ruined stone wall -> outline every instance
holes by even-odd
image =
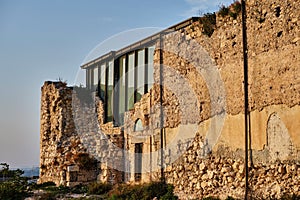
[[[209,196],[213,196],[225,199],[229,196],[240,199],[244,199],[245,185],[245,168],[244,159],[236,158],[232,155],[224,155],[212,154],[204,158],[201,155],[201,151],[205,145],[204,140],[198,133],[191,146],[185,154],[174,163],[165,169],[165,174],[167,181],[175,186],[175,193],[182,199],[200,199]],[[284,194],[293,195],[291,194],[300,195],[299,185],[300,165],[292,161],[282,162],[278,161],[270,164],[257,163],[250,167],[249,178],[250,185],[249,189],[249,193],[253,199],[280,199]]]
[[[114,129],[111,124],[103,125],[103,113],[102,104],[99,99],[94,100],[92,95],[86,96],[85,88],[73,88],[67,87],[65,83],[59,82],[45,82],[42,88],[41,103],[40,154],[40,174],[39,183],[50,181],[54,182],[58,185],[66,185],[70,186],[82,183],[88,183],[96,180],[113,183],[123,181],[122,172],[114,170],[113,166],[109,164],[110,157],[114,157],[114,163],[122,166],[123,156],[118,153],[123,147],[123,135],[121,135],[119,129]],[[99,128],[99,122],[102,122],[103,130]],[[114,151],[113,146],[117,146],[121,148]],[[107,135],[103,135],[104,130]],[[100,113],[97,116],[96,112]]]
[[[212,35],[208,36],[203,33],[204,25],[200,22],[196,22],[186,28],[166,34],[163,38],[162,47],[158,42],[155,53],[155,82],[159,84],[161,72],[163,76],[163,84],[164,92],[168,91],[163,103],[170,100],[172,108],[170,112],[164,112],[169,120],[168,124],[175,124],[175,126],[163,126],[166,145],[180,134],[188,134],[192,131],[198,135],[194,138],[187,138],[178,142],[175,149],[164,149],[164,155],[167,181],[174,184],[175,190],[182,199],[199,198],[209,195],[223,196],[225,199],[228,195],[243,198],[245,176],[243,159],[244,153],[244,113],[242,34],[241,13],[235,19],[228,15],[223,17],[217,14],[216,26]],[[258,197],[269,197],[278,198],[285,194],[299,194],[298,187],[300,148],[299,130],[300,126],[300,81],[299,77],[300,71],[300,35],[299,24],[300,2],[291,0],[281,1],[263,1],[249,0],[247,4],[247,21],[249,68],[250,150],[250,159],[253,166],[250,171],[250,186],[251,194]],[[144,100],[136,104],[128,119],[129,125],[124,132],[134,135],[134,122],[138,117],[144,121],[144,116],[148,117],[146,121],[159,121],[160,109],[149,112],[150,108],[155,108],[160,101],[151,101],[152,98],[159,96],[159,91],[151,93],[144,95]],[[152,132],[151,139],[144,139],[145,151],[149,151],[150,147],[154,151],[160,146],[159,127],[155,127]],[[168,161],[177,154],[182,155],[173,163]],[[160,64],[160,48],[162,48],[163,72]],[[136,136],[145,135],[147,131],[137,132]],[[209,67],[215,68],[217,73],[209,71]],[[219,77],[211,76],[217,74],[221,79],[213,80]],[[171,101],[170,96],[174,96],[175,101]],[[151,163],[159,164],[158,160]],[[217,123],[223,117],[224,121]],[[213,133],[208,137],[208,132]],[[145,179],[150,179],[148,174]],[[220,89],[222,85],[224,90]]]
[[[86,152],[84,147],[81,143],[80,139],[76,133],[72,113],[72,89],[66,87],[66,84],[59,82],[45,82],[42,88],[41,103],[40,151],[40,175],[39,182],[41,183],[49,181],[53,181],[58,185],[65,185],[69,182],[77,181],[74,177],[74,173],[70,175],[69,171],[73,171],[71,166],[77,165],[75,157]],[[90,179],[94,179],[93,175]]]
[[[99,162],[95,170],[97,180],[116,183],[123,180],[134,181],[134,158],[129,152],[134,152],[135,144],[143,142],[143,152],[151,154],[150,159],[144,159],[142,165],[145,170],[141,181],[156,180],[160,175],[156,173],[160,164],[160,135],[163,131],[165,173],[167,182],[173,183],[177,194],[183,199],[203,197],[209,195],[242,197],[244,189],[244,113],[242,35],[241,14],[235,19],[228,15],[222,17],[217,14],[215,29],[211,37],[203,33],[204,25],[198,21],[187,27],[163,36],[162,46],[158,43],[155,52],[154,86],[129,112],[125,113],[125,127],[114,127],[112,123],[104,123],[102,102],[95,97],[96,106],[84,105],[64,84],[46,82],[42,89],[41,128],[41,182],[52,180],[61,185],[65,181],[76,182],[81,173],[90,173],[92,170],[82,171],[74,156],[86,153]],[[250,144],[250,158],[251,162],[250,181],[252,195],[277,198],[286,193],[299,195],[300,125],[300,76],[300,50],[300,2],[289,0],[270,0],[266,1],[248,0],[247,5],[247,20],[249,68]],[[135,123],[139,118],[142,122],[142,130],[135,131]],[[161,124],[160,99],[162,100],[163,124]],[[160,64],[160,47],[162,47],[163,68]],[[160,80],[163,85],[163,96],[160,98]],[[74,103],[77,115],[73,113]],[[163,79],[159,80],[161,72]]]

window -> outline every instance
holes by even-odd
[[[87,87],[88,89],[92,89],[93,82],[92,84],[93,78],[93,68],[92,70],[91,68],[87,70],[87,78],[86,76],[87,80]]]
[[[98,81],[98,66],[96,66],[93,70],[93,89],[96,90],[97,89]]]
[[[134,127],[134,131],[142,131],[143,129],[143,125],[141,119],[138,119],[135,123]]]
[[[103,64],[101,64],[100,69],[100,80],[99,91],[99,95],[103,102],[104,100],[105,102],[106,87],[105,88],[106,82],[106,67],[105,63]]]
[[[128,76],[128,80],[127,95],[128,93],[127,101],[128,109],[132,109],[134,105],[134,53],[130,54],[129,53],[128,60],[128,73],[127,71]]]
[[[125,83],[126,79],[125,79],[126,57],[124,56],[119,59],[119,75],[117,85],[118,85],[119,93],[117,97],[118,104],[119,108],[118,113],[119,117],[118,115],[119,123],[122,124],[123,124],[125,108]]]
[[[139,50],[137,54],[138,57],[137,62],[137,78],[136,76],[137,82],[136,97],[136,101],[139,101],[144,93],[145,81],[145,50]]]
[[[148,90],[148,91],[150,90],[154,83],[154,54],[155,46],[152,46],[148,48],[148,62],[147,69],[148,67],[147,77],[148,75],[147,80],[147,84],[146,82]]]
[[[108,69],[107,86],[107,103],[106,101],[107,109],[107,116],[106,121],[112,121],[113,117],[113,94],[114,84],[113,86],[114,80],[114,68],[113,61],[109,61],[108,64]]]

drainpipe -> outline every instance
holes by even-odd
[[[249,108],[248,97],[248,55],[247,36],[247,30],[246,21],[247,17],[246,10],[246,0],[242,0],[241,2],[242,10],[242,27],[243,45],[243,49],[244,69],[244,104],[245,132],[245,199],[248,199],[249,181],[248,182],[249,177],[248,158],[248,139],[249,141],[248,134],[249,130],[248,123],[249,111],[248,106]]]
[[[164,149],[163,140],[163,132],[164,124],[163,107],[163,33],[161,33],[159,43],[160,41],[160,51],[159,55],[160,63],[160,141],[161,147],[160,145],[161,151],[161,164],[160,162],[161,168],[161,181],[164,182],[165,182],[164,169],[164,154],[163,147]]]

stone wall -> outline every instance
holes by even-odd
[[[225,199],[229,196],[240,199],[244,199],[245,185],[245,167],[244,160],[227,154],[223,155],[213,154],[204,158],[198,153],[203,147],[203,139],[198,133],[192,145],[182,157],[170,166],[166,168],[165,173],[167,181],[175,186],[175,192],[179,195],[180,199],[200,199],[204,197],[211,196],[220,197],[221,199]],[[300,195],[299,186],[300,164],[292,161],[281,162],[277,160],[277,162],[266,164],[258,163],[250,166],[249,177],[250,177],[249,182],[250,183],[249,192],[252,198],[256,199],[278,199],[285,195],[289,195],[293,194]],[[236,152],[230,152],[233,154]]]
[[[58,185],[66,185],[70,186],[82,183],[87,183],[98,180],[114,183],[122,181],[123,177],[121,172],[113,168],[113,165],[109,165],[110,156],[114,156],[115,165],[122,165],[123,161],[123,155],[118,154],[124,143],[122,135],[119,128],[113,128],[112,124],[107,124],[103,125],[103,108],[101,111],[101,102],[98,98],[93,99],[94,94],[91,94],[83,88],[73,88],[67,87],[65,83],[48,81],[44,83],[42,88],[41,105],[40,155],[40,174],[39,183],[50,181],[54,182]],[[99,127],[99,122],[101,122],[101,130]],[[117,145],[120,149],[113,148]],[[102,131],[106,132],[105,137]]]
[[[165,145],[164,156],[167,181],[174,184],[176,191],[182,199],[197,198],[212,195],[221,196],[225,198],[229,195],[242,198],[244,190],[244,113],[242,34],[241,13],[234,19],[228,15],[223,17],[217,14],[216,24],[214,32],[210,37],[203,33],[203,24],[196,22],[186,28],[164,35],[162,45],[157,43],[155,54],[155,81],[158,85],[162,81],[165,95],[162,99],[164,118],[163,132]],[[299,194],[298,187],[300,148],[299,138],[300,96],[299,79],[300,69],[299,24],[300,2],[290,1],[258,1],[252,0],[247,2],[247,19],[249,66],[250,148],[250,189],[252,195],[265,198],[269,197],[278,198],[285,194]],[[146,94],[130,113],[124,133],[130,135],[129,141],[133,144],[143,142],[145,152],[152,151],[153,156],[152,165],[159,165],[160,153],[156,152],[160,146],[160,127],[150,127],[145,121],[160,121],[159,101],[151,101],[151,99],[160,96],[159,90],[152,89],[150,93]],[[134,132],[134,121],[141,117],[146,130]],[[145,173],[144,181],[151,179],[151,175]],[[135,141],[134,137],[140,137],[143,134],[144,140]],[[163,69],[160,64],[160,51],[162,51]],[[183,140],[179,135],[191,134]],[[176,154],[182,155],[173,163]],[[142,164],[145,168],[150,164],[146,161]],[[129,150],[133,151],[134,145],[130,145]],[[170,112],[166,112],[168,106],[172,108]],[[191,131],[197,134],[195,140]],[[145,137],[150,130],[149,138]],[[162,72],[163,78],[159,80]],[[171,100],[172,95],[176,101]]]
[[[199,198],[214,195],[226,198],[228,195],[241,198],[244,190],[244,113],[242,34],[241,13],[235,18],[228,15],[223,17],[217,14],[215,29],[211,37],[204,34],[204,24],[198,21],[189,26],[174,32],[165,33],[161,44],[156,43],[154,73],[155,84],[130,111],[125,113],[125,126],[115,128],[112,123],[104,123],[103,103],[93,94],[91,105],[79,98],[78,90],[74,92],[64,84],[46,82],[42,88],[41,121],[41,183],[50,180],[60,184],[76,182],[85,174],[94,170],[82,170],[75,155],[87,155],[98,162],[93,173],[87,176],[92,178],[84,181],[97,180],[114,183],[123,181],[135,182],[135,144],[143,144],[142,151],[146,154],[141,165],[143,169],[142,182],[157,180],[160,176],[161,142],[163,142],[163,159],[166,181],[174,184],[176,193],[183,199]],[[299,135],[300,125],[300,67],[300,23],[300,2],[289,0],[282,1],[276,0],[261,1],[249,0],[247,4],[247,24],[249,61],[250,151],[250,188],[252,196],[278,198],[286,193],[299,195],[300,153],[300,139]],[[141,119],[142,128],[136,129],[136,124]],[[162,82],[162,97],[159,89]]]
[[[75,126],[72,115],[72,89],[68,88],[63,82],[45,82],[42,88],[41,103],[40,151],[40,175],[39,182],[41,183],[49,181],[53,181],[58,185],[62,184],[67,186],[69,182],[77,182],[77,177],[74,177],[71,172],[75,171],[77,174],[78,168],[75,157],[86,152],[85,148],[81,143],[80,139],[76,133]],[[90,180],[94,180],[95,176],[90,176]]]

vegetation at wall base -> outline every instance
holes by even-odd
[[[179,198],[178,197],[174,195],[173,191],[174,187],[172,185],[161,182],[154,182],[150,183],[137,185],[128,185],[124,184],[116,185],[109,193],[109,199],[112,200],[145,200],[152,199],[156,197],[161,200],[176,200]]]
[[[111,184],[101,183],[93,182],[95,183],[92,183],[88,185],[88,189],[87,193],[90,194],[102,195],[108,193],[111,189],[112,191],[112,186]]]

